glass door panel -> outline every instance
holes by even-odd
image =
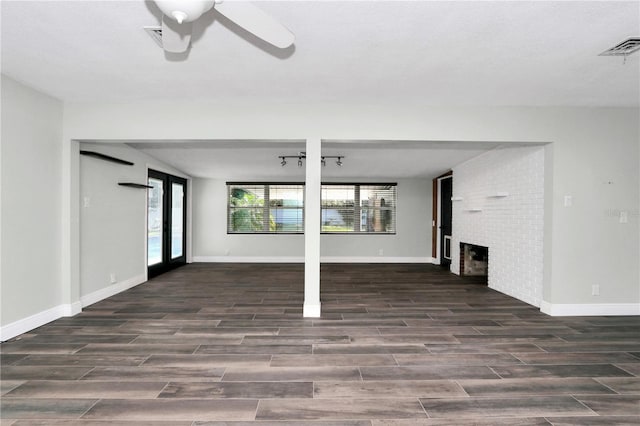
[[[183,245],[184,237],[184,219],[184,184],[174,182],[171,186],[172,200],[171,223],[171,260],[184,256],[184,249]]]
[[[147,225],[148,251],[147,262],[148,266],[159,264],[163,262],[163,238],[162,238],[164,218],[163,210],[163,203],[164,181],[150,176],[148,180],[148,185],[152,187],[148,191],[148,212]]]
[[[150,187],[148,193],[148,205],[147,255],[148,277],[151,278],[180,266],[186,264],[186,211],[187,181],[183,178],[152,170],[148,170],[148,183]]]

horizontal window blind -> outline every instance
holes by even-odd
[[[396,233],[396,184],[323,184],[321,192],[322,199],[321,204],[322,213],[321,218],[321,232],[326,233]]]
[[[227,183],[228,192],[227,233],[302,233],[304,229],[304,185],[299,184],[243,183]]]
[[[228,193],[227,216],[227,232],[240,234],[255,233],[304,233],[304,185],[299,183],[291,184],[269,183],[227,183]],[[394,234],[396,230],[396,207],[397,199],[395,182],[382,184],[323,184],[321,188],[321,232],[329,233]]]
[[[360,185],[360,201],[361,211],[360,232],[371,232],[394,233],[396,228],[396,185]]]

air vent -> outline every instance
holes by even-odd
[[[630,38],[601,53],[599,56],[627,56],[639,50],[640,50],[640,37],[633,37],[635,38]]]
[[[147,33],[154,41],[161,48],[163,48],[162,39],[162,28],[158,26],[145,26],[144,29]]]

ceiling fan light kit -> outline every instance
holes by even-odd
[[[196,20],[214,6],[215,1],[211,0],[156,0],[156,4],[165,15],[171,17],[180,24],[184,22],[192,22]]]

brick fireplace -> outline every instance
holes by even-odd
[[[488,247],[487,247],[461,242],[460,245],[460,276],[488,276]]]

